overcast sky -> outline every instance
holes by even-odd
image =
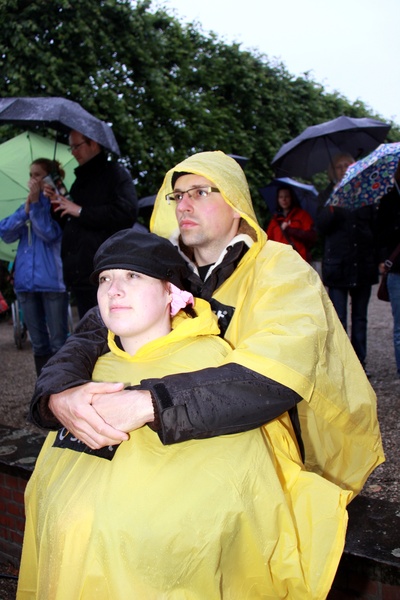
[[[313,79],[324,86],[327,92],[337,91],[352,102],[360,100],[385,119],[391,119],[400,125],[400,0],[337,0],[330,2],[323,0],[162,0],[158,2],[183,22],[198,21],[206,34],[212,30],[226,43],[238,42],[242,44],[242,49],[257,49],[271,59],[278,58],[292,75],[301,75],[309,70]]]

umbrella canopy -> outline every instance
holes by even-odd
[[[288,186],[292,188],[302,208],[308,212],[314,220],[316,216],[318,192],[314,186],[301,183],[291,178],[275,178],[266,186],[260,189],[260,193],[272,214],[276,212],[276,204],[277,190],[282,186]]]
[[[66,174],[65,181],[68,190],[75,178],[74,171],[78,164],[66,145],[58,143],[56,147],[56,153],[54,157],[55,141],[29,132],[24,132],[0,145],[0,220],[12,214],[26,199],[29,192],[28,184],[29,176],[29,168],[32,161],[38,158],[54,158],[60,162]],[[17,243],[7,245],[0,239],[0,260],[10,261],[15,258]]]
[[[138,204],[139,210],[143,208],[149,207],[153,207],[155,202],[156,196],[157,195],[148,195],[150,196],[143,197],[138,200]]]
[[[337,154],[345,152],[351,154],[354,158],[358,158],[375,149],[385,138],[392,125],[368,118],[352,118],[345,116],[341,116],[336,119],[306,128],[300,135],[282,146],[273,159],[272,166],[278,176],[297,176],[306,179],[319,172],[326,171],[333,157]]]
[[[336,187],[326,203],[327,206],[340,206],[354,210],[360,207],[378,203],[382,196],[386,194],[394,184],[394,175],[400,159],[400,142],[395,143],[382,144],[365,158],[349,166],[341,182]]]
[[[85,110],[77,103],[61,97],[12,97],[0,99],[0,122],[18,124],[25,126],[43,124],[65,133],[76,130],[91,139],[97,142],[106,149],[120,156],[120,151],[112,129],[107,123],[98,119]]]

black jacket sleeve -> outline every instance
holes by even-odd
[[[48,407],[48,401],[51,394],[63,391],[91,381],[92,373],[98,357],[108,351],[107,338],[107,330],[101,318],[98,308],[96,307],[87,312],[87,313],[79,323],[74,334],[69,337],[64,345],[46,364],[37,380],[30,408],[30,418],[32,422],[40,427],[51,429],[56,428],[60,425]]]
[[[159,379],[143,380],[138,388],[150,391],[154,402],[158,434],[163,444],[170,444],[194,438],[205,438],[254,429],[294,408],[301,399],[294,391],[260,374],[235,363],[231,363],[219,367],[203,369],[195,372],[172,375]],[[89,382],[97,358],[107,350],[107,331],[96,308],[88,312],[79,324],[75,333],[47,364],[38,379],[31,405],[30,419],[38,426],[49,429],[57,428],[59,424],[48,408],[49,395]]]
[[[241,432],[256,428],[294,408],[301,398],[296,392],[256,372],[235,363],[231,363],[218,367],[205,369],[194,372],[167,376],[161,379],[152,379],[142,380],[140,388],[150,390],[158,419],[156,429],[163,444],[170,444],[194,438],[207,438],[225,434]]]

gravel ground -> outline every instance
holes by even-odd
[[[397,377],[392,340],[392,317],[389,303],[379,301],[376,297],[377,286],[374,286],[369,308],[368,341],[368,357],[367,366],[371,374],[370,381],[377,395],[378,401],[378,412],[386,458],[386,462],[375,470],[368,480],[361,494],[369,497],[392,502],[400,502],[400,455],[398,451],[400,436],[400,427],[397,411],[399,407],[400,379]],[[37,430],[33,425],[27,423],[26,417],[36,377],[29,339],[22,350],[18,350],[13,340],[13,330],[11,320],[3,316],[0,321],[0,354],[2,365],[2,391],[0,399],[0,422],[6,425]],[[13,600],[15,596],[15,581],[0,577],[0,600]],[[10,566],[0,564],[0,574],[16,574]]]

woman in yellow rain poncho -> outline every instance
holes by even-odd
[[[179,164],[167,174],[157,199],[152,220],[153,231],[172,238],[177,225],[175,208],[164,201],[173,188],[172,177],[176,172],[194,174],[207,178],[217,189],[227,204],[240,214],[241,221],[237,237],[249,248],[239,258],[237,266],[213,292],[211,301],[217,311],[233,308],[224,336],[231,348],[222,361],[222,367],[237,364],[248,379],[234,382],[242,395],[257,374],[290,388],[303,399],[298,405],[305,453],[305,467],[301,459],[291,421],[286,413],[262,427],[263,417],[243,434],[239,417],[232,425],[227,408],[225,432],[237,432],[225,437],[222,416],[217,412],[214,397],[200,394],[202,378],[208,382],[219,369],[208,369],[197,360],[189,362],[187,352],[180,366],[167,377],[164,372],[139,371],[140,389],[151,389],[156,412],[161,424],[155,428],[160,439],[171,446],[158,446],[160,455],[182,458],[182,470],[171,468],[172,489],[161,479],[165,469],[160,465],[151,479],[141,480],[130,463],[129,472],[133,481],[141,482],[156,504],[149,503],[151,515],[133,521],[142,525],[139,546],[152,531],[148,524],[154,522],[155,539],[150,539],[158,569],[152,569],[140,551],[135,560],[143,572],[160,579],[151,583],[158,590],[138,593],[137,598],[230,598],[241,599],[259,598],[324,599],[328,592],[343,549],[347,516],[345,505],[361,488],[369,474],[384,459],[376,416],[376,398],[357,360],[316,272],[290,248],[267,240],[255,218],[245,178],[237,164],[221,152],[196,154]],[[119,564],[132,566],[128,559],[136,553],[119,536]],[[98,544],[105,564],[110,564],[115,553],[116,539],[108,551],[104,541]],[[250,444],[236,455],[226,445],[252,439]],[[165,562],[166,557],[173,562],[177,577],[169,588],[165,578],[173,571]],[[129,478],[128,497],[144,501]],[[191,461],[187,448],[198,448],[199,466]],[[68,342],[65,356],[72,361],[71,350],[82,340]],[[233,461],[216,474],[213,469],[231,456]],[[151,433],[145,428],[131,433],[131,439]],[[219,541],[214,546],[211,538],[203,535],[214,530]],[[191,437],[209,437],[203,440],[174,443]],[[206,566],[199,559],[203,553],[211,557]],[[173,556],[178,556],[182,567],[176,570]],[[214,385],[213,392],[217,399],[221,388]],[[212,482],[201,479],[205,469]],[[176,533],[177,521],[184,535]],[[211,416],[208,424],[205,419],[207,409]],[[104,571],[96,574],[103,583]],[[190,516],[180,518],[189,507]],[[232,493],[240,502],[234,506]],[[197,378],[193,369],[202,369]],[[210,353],[210,364],[217,365]],[[169,508],[163,521],[164,506]],[[184,385],[186,371],[189,383]],[[224,406],[230,408],[229,397]],[[131,442],[122,444],[120,451]],[[208,446],[210,462],[206,459]]]
[[[163,446],[155,432],[146,427],[133,432],[129,440],[116,447],[93,452],[63,430],[49,434],[26,492],[27,521],[17,598],[55,599],[194,598],[229,598],[284,597],[287,589],[307,591],[303,570],[302,542],[289,492],[281,486],[267,437],[263,429],[205,440],[194,440],[171,446]],[[109,334],[110,353],[98,360],[93,379],[123,380],[133,384],[146,376],[159,376],[220,363],[230,350],[229,345],[214,334],[218,332],[216,320],[205,300],[196,299],[196,318],[181,311],[174,317],[171,330],[170,307],[180,308],[192,299],[191,295],[172,288],[185,264],[169,241],[150,234],[139,234],[126,230],[113,235],[96,254],[94,274],[99,281],[99,304],[104,321],[115,331]],[[319,578],[331,577],[343,544],[345,499],[339,488],[315,476],[304,473],[303,500],[316,506],[324,501],[323,514],[318,510],[319,532],[328,542],[329,552],[319,566]],[[296,462],[296,479],[303,476],[294,446],[291,451]],[[315,534],[306,525],[308,545]],[[165,277],[171,282],[167,285],[159,280]],[[119,334],[123,350],[114,334]]]

